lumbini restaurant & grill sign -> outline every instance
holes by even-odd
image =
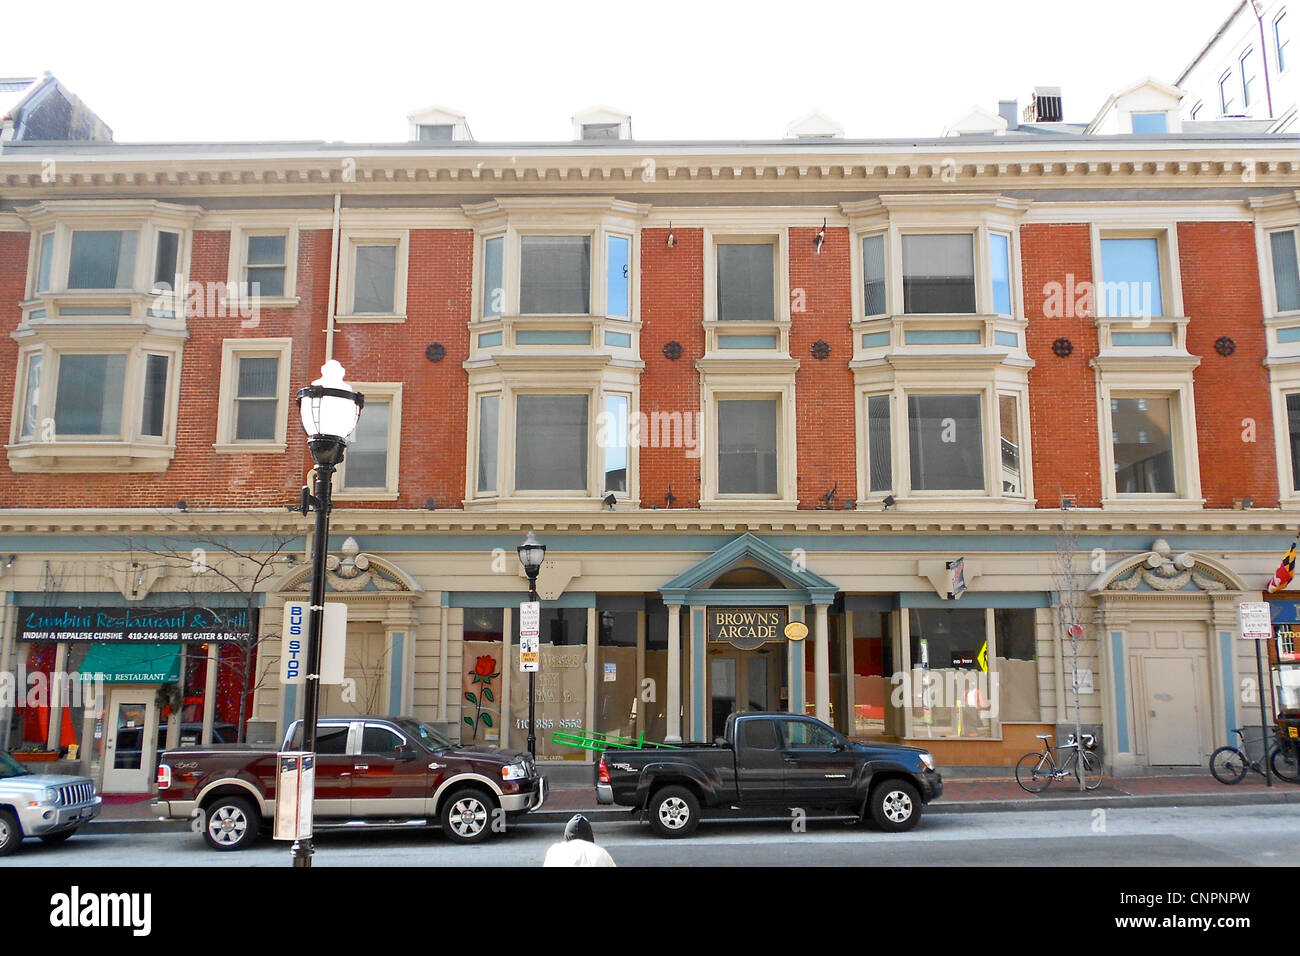
[[[20,608],[18,616],[18,637],[19,641],[148,642],[249,642],[255,632],[256,612],[248,609],[85,607],[67,608],[46,608]]]
[[[728,642],[741,649],[753,649],[764,643],[782,640],[788,610],[784,608],[744,607],[709,607],[707,614],[707,624],[708,640],[712,642]]]

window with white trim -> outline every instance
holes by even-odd
[[[795,395],[792,370],[787,359],[770,359],[767,368],[758,365],[748,371],[724,366],[725,360],[715,360],[702,377],[703,411],[701,459],[701,506],[723,508],[767,507],[796,508],[798,500],[795,475],[796,445],[793,423]]]
[[[481,494],[496,494],[498,486],[498,465],[500,434],[499,429],[501,396],[499,392],[480,395],[478,401],[478,421],[477,434],[478,442],[476,491]]]
[[[1238,62],[1244,108],[1249,108],[1255,99],[1256,91],[1257,72],[1253,47],[1245,50],[1241,55]]]
[[[514,447],[515,451],[515,489],[526,492],[585,492],[588,486],[587,468],[589,436],[588,422],[589,394],[516,394]]]
[[[969,234],[906,234],[901,237],[901,250],[903,293],[903,312],[907,314],[952,314],[976,312],[976,291],[973,236]]]
[[[1300,310],[1300,257],[1298,253],[1297,239],[1300,234],[1300,229],[1292,228],[1268,233],[1276,312],[1280,313]]]
[[[356,429],[348,442],[343,462],[339,469],[338,496],[350,499],[394,499],[398,494],[402,387],[400,383],[353,382],[353,388],[366,397]]]
[[[405,319],[409,240],[407,231],[361,230],[347,230],[344,235],[343,269],[340,278],[340,311],[337,319],[343,322],[401,321]]]
[[[1137,384],[1141,381],[1190,379],[1190,371],[1179,376],[1165,375],[1154,369],[1145,376],[1137,366],[1125,376],[1103,374],[1101,382],[1103,451],[1103,505],[1119,505],[1126,502],[1153,504],[1165,499],[1172,504],[1200,498],[1199,474],[1195,454],[1191,382],[1186,380],[1159,390]]]
[[[289,399],[289,366],[291,339],[226,339],[223,343],[221,390],[219,401],[216,450],[220,452],[246,452],[279,453],[285,449]]]
[[[590,314],[591,308],[591,235],[525,235],[520,237],[520,315]]]
[[[298,230],[296,224],[287,226],[267,220],[261,220],[232,227],[228,284],[232,286],[229,293],[230,298],[258,300],[263,306],[290,307],[297,304],[296,283],[296,258],[298,250]]]
[[[1093,312],[1099,319],[1142,320],[1133,324],[1133,328],[1145,328],[1153,318],[1182,316],[1181,276],[1178,269],[1177,233],[1175,224],[1169,223],[1151,227],[1126,227],[1119,225],[1093,226]]]
[[[779,400],[775,398],[735,398],[720,398],[717,403],[718,429],[718,494],[723,495],[755,495],[776,496],[779,489],[777,461],[779,452],[778,411]]]
[[[1279,74],[1287,72],[1289,65],[1289,26],[1286,22],[1286,11],[1282,10],[1273,20],[1273,31],[1275,51],[1275,57]]]
[[[1218,82],[1219,96],[1221,107],[1221,115],[1228,116],[1233,114],[1236,104],[1233,73],[1230,69],[1222,75]]]
[[[776,273],[776,245],[769,242],[745,243],[720,241],[716,245],[717,318],[721,321],[773,321],[776,317],[775,303]]]

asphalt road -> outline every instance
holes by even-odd
[[[1288,804],[1231,807],[1137,808],[929,815],[911,833],[891,834],[837,822],[807,821],[805,832],[795,832],[792,822],[736,823],[706,822],[692,839],[671,841],[655,838],[644,824],[602,821],[595,826],[597,842],[606,847],[620,866],[899,866],[1215,866],[1300,866],[1300,816]],[[452,846],[436,831],[362,831],[318,835],[314,866],[539,866],[550,844],[563,836],[561,825],[521,825],[479,846]],[[0,860],[0,869],[29,866],[68,867],[289,866],[288,844],[266,840],[242,852],[211,852],[196,833],[95,833],[92,829],[55,848],[29,840],[16,855]]]

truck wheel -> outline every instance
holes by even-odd
[[[458,844],[473,844],[485,840],[490,833],[493,803],[482,791],[475,789],[464,789],[449,795],[444,801],[440,811],[441,829],[448,839]]]
[[[700,816],[700,803],[694,793],[685,787],[669,786],[658,790],[650,802],[649,815],[651,827],[658,836],[666,838],[680,838],[690,836],[698,827]]]
[[[0,808],[0,856],[9,855],[16,851],[22,840],[22,832],[16,817],[11,810]]]
[[[261,823],[260,815],[248,798],[237,796],[225,796],[217,799],[206,807],[206,818],[203,831],[205,841],[213,850],[228,851],[244,849],[257,840]]]
[[[876,787],[872,792],[869,803],[872,820],[883,830],[890,832],[899,832],[912,829],[919,820],[922,812],[922,804],[917,790],[912,784],[901,780],[887,780]]]

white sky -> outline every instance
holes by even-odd
[[[501,0],[349,2],[63,0],[7,5],[2,75],[55,74],[112,127],[118,141],[327,140],[390,142],[407,139],[406,114],[434,103],[463,111],[477,140],[569,140],[573,112],[597,103],[631,112],[636,139],[779,139],[789,121],[817,108],[839,121],[850,137],[932,137],[974,104],[995,112],[998,98],[1018,98],[1022,109],[1035,85],[1061,86],[1067,121],[1089,121],[1109,93],[1147,75],[1171,83],[1235,5],[1235,0],[1087,0],[1068,4],[1043,0],[891,0],[750,0],[604,0],[588,3]]]

